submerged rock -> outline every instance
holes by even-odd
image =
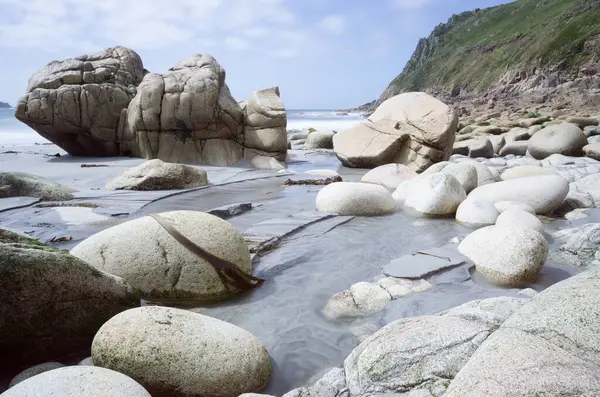
[[[324,187],[318,194],[316,198],[316,207],[318,211],[335,213],[341,215],[370,216],[384,215],[393,213],[396,208],[396,203],[387,189],[382,186],[370,184],[351,182],[337,182]]]
[[[490,283],[508,286],[516,286],[535,281],[548,256],[548,244],[544,236],[535,230],[516,226],[488,226],[472,233],[465,238],[459,246],[459,252],[474,262],[476,268]]]
[[[26,173],[12,172],[0,172],[0,193],[4,192],[4,197],[17,197],[21,196],[32,197],[47,201],[63,201],[73,199],[73,190],[57,183],[42,177]]]
[[[390,163],[398,163],[408,165],[413,171],[422,171],[435,162],[446,160],[451,156],[458,120],[457,113],[450,107],[425,93],[413,93],[399,94],[384,101],[369,118],[369,122],[361,124],[336,134],[333,140],[335,153],[343,164],[350,167],[360,167],[371,168]]]
[[[92,345],[92,357],[96,365],[114,370],[129,376],[139,382],[154,396],[202,397],[206,396],[225,397],[238,397],[241,393],[261,391],[269,382],[272,370],[271,360],[267,351],[260,341],[250,333],[234,325],[203,315],[184,310],[163,307],[149,306],[126,311],[110,319],[97,333]]]
[[[339,182],[343,181],[341,176],[337,176],[335,177],[331,177],[323,179],[319,179],[297,180],[293,180],[289,179],[284,182],[283,181],[283,185],[288,186],[307,185],[320,186],[328,185],[332,183]]]
[[[207,174],[202,168],[179,164],[166,163],[159,159],[155,159],[147,161],[140,165],[126,170],[122,175],[111,181],[106,186],[106,190],[134,190],[141,191],[160,190],[183,189],[205,186],[208,184]]]
[[[92,236],[77,245],[71,252],[74,256],[86,261],[98,269],[123,278],[140,291],[145,298],[157,299],[221,300],[229,298],[239,291],[235,288],[225,285],[211,264],[204,259],[191,253],[172,236],[153,218],[146,216],[107,229]],[[175,211],[159,214],[168,221],[183,235],[208,252],[238,266],[244,272],[251,273],[252,267],[248,247],[242,235],[227,222],[215,216],[195,211]]]
[[[41,396],[74,397],[84,396],[89,397],[152,397],[142,386],[126,375],[105,368],[85,366],[71,366],[56,369],[37,375],[22,382],[2,394],[3,397],[24,397]]]
[[[79,349],[88,347],[94,335],[103,323],[119,312],[139,305],[139,299],[129,286],[121,279],[99,271],[86,263],[64,251],[42,244],[35,240],[0,229],[0,324],[0,361],[14,365],[22,363],[34,363],[49,359],[55,359]]]

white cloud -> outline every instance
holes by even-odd
[[[230,49],[234,51],[239,51],[248,50],[250,49],[250,45],[247,41],[235,36],[230,36],[225,39],[225,45]]]
[[[334,35],[339,35],[343,33],[345,29],[347,23],[346,18],[342,15],[329,15],[322,19],[320,23],[321,27],[327,32]]]
[[[393,0],[393,3],[396,7],[404,9],[416,9],[421,8],[437,0]]]
[[[15,47],[35,50],[54,51],[67,49],[74,52],[89,52],[92,47],[96,51],[109,46],[122,45],[137,49],[160,49],[181,43],[194,42],[201,48],[222,44],[231,51],[240,51],[250,48],[253,41],[260,38],[261,43],[258,49],[272,54],[282,48],[291,49],[297,54],[300,50],[298,46],[303,44],[297,37],[296,19],[289,6],[289,0],[67,0],[0,0],[0,47]]]

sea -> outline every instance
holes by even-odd
[[[287,117],[288,119],[287,130],[300,130],[308,128],[313,128],[317,130],[332,130],[339,132],[363,121],[364,117],[360,113],[344,112],[333,110],[297,109],[287,110]],[[12,108],[0,109],[0,147],[5,149],[13,147],[26,146],[37,144],[48,143],[48,141],[39,135],[32,129],[23,123],[17,120],[14,115],[16,109]]]

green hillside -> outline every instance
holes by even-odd
[[[473,92],[482,91],[498,80],[509,70],[517,67],[540,68],[552,66],[568,70],[594,57],[600,57],[598,50],[600,42],[600,0],[518,0],[509,4],[454,15],[447,23],[437,26],[429,38],[420,41],[415,52],[402,73],[390,83],[380,100],[407,91],[438,91],[445,94],[457,93],[461,89]]]

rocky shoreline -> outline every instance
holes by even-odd
[[[210,127],[181,127],[192,134],[177,143],[183,149],[141,153],[150,141],[136,141],[139,158],[127,157],[110,142],[102,157],[71,156],[55,144],[16,148],[0,153],[0,336],[0,384],[6,397],[85,391],[89,395],[248,397],[262,395],[356,397],[395,395],[423,396],[594,395],[600,393],[597,350],[599,277],[600,161],[596,156],[600,117],[574,113],[541,114],[523,111],[514,116],[492,113],[476,119],[459,117],[455,109],[424,93],[407,93],[388,99],[363,123],[343,131],[287,131],[280,143],[286,117],[277,89],[255,92],[247,103],[237,104],[241,116],[235,137],[217,138],[239,144],[244,156],[224,150],[233,162],[208,166],[202,145],[187,153],[184,148]],[[124,115],[136,118],[136,109],[157,110],[140,92],[152,89],[159,76],[143,72]],[[161,76],[166,82],[179,72],[192,78],[220,70],[209,58],[197,56]],[[85,83],[31,90],[16,112],[20,115],[42,91],[52,98],[59,90],[92,89]],[[40,79],[64,67],[99,61],[94,57],[50,65]],[[146,127],[145,134],[158,133],[157,142],[178,135],[168,129]],[[101,130],[82,125],[85,143]],[[102,68],[95,68],[87,78],[106,76]],[[206,93],[200,89],[194,103],[200,106]],[[169,114],[162,127],[179,119]]]

